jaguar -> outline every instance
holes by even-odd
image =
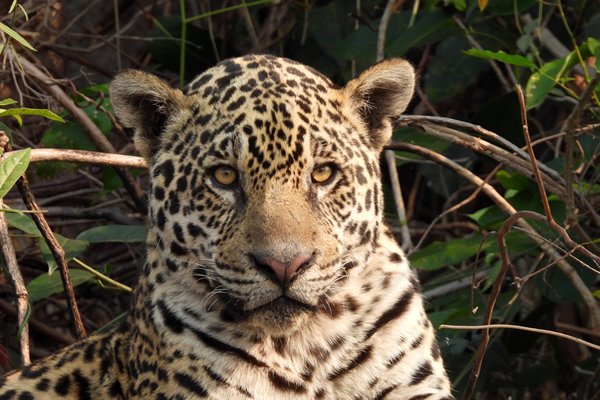
[[[0,378],[0,400],[55,399],[411,399],[453,399],[433,327],[425,312],[417,277],[383,219],[383,197],[379,160],[383,147],[391,138],[393,123],[406,109],[414,92],[415,72],[406,60],[391,58],[374,65],[341,87],[306,65],[270,55],[250,55],[223,61],[196,77],[183,91],[150,74],[133,70],[120,73],[109,86],[115,116],[133,132],[134,145],[149,165],[147,256],[132,298],[132,308],[126,320],[111,332],[93,335],[49,357]]]

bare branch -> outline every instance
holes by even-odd
[[[538,333],[555,336],[565,339],[570,340],[589,347],[600,351],[600,346],[586,341],[573,336],[554,331],[509,324],[497,324],[475,325],[471,326],[457,325],[450,325],[442,324],[439,329],[456,329],[465,330],[488,329],[493,329],[500,328],[520,330],[531,332]]]
[[[4,213],[0,211],[0,245],[10,280],[15,292],[17,305],[17,315],[18,325],[21,330],[19,339],[21,355],[23,365],[27,365],[31,362],[30,358],[29,343],[29,324],[26,318],[29,307],[28,294],[18,263],[14,247],[11,239],[9,235],[8,227]],[[0,208],[4,208],[3,203],[0,199]]]

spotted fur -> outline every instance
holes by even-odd
[[[341,88],[310,68],[287,59],[253,55],[222,62],[197,77],[183,92],[144,72],[131,71],[120,74],[110,86],[114,110],[123,124],[134,129],[136,147],[149,163],[151,180],[147,259],[135,292],[132,313],[117,331],[91,337],[29,367],[0,379],[0,399],[229,399],[448,399],[453,398],[431,325],[426,316],[417,280],[403,253],[382,222],[383,209],[378,156],[391,135],[391,122],[404,111],[413,93],[414,73],[409,63],[394,58],[375,65]],[[224,185],[215,179],[215,170],[224,166],[238,175],[234,185]],[[333,173],[325,182],[316,182],[312,172],[324,166]]]

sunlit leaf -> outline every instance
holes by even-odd
[[[588,38],[587,43],[588,46],[591,54],[595,57],[595,67],[596,71],[600,72],[600,40],[598,40],[594,38]]]
[[[480,10],[480,11],[484,11],[488,4],[488,0],[477,0],[478,6]]]
[[[51,120],[59,122],[65,122],[61,117],[49,110],[45,109],[39,109],[25,108],[19,107],[17,108],[13,108],[2,110],[0,112],[0,117],[13,116],[13,117],[17,116],[26,115],[32,115],[44,117]]]
[[[507,64],[524,67],[530,68],[534,68],[536,67],[535,63],[524,57],[519,55],[512,55],[505,52],[501,50],[495,52],[487,50],[473,49],[466,50],[465,54],[472,56],[481,58],[489,60],[494,60],[502,62]]]
[[[1,200],[13,186],[25,171],[29,164],[31,149],[27,148],[28,149],[18,150],[7,154],[4,160],[0,161],[0,198]]]
[[[8,26],[1,22],[0,23],[0,30],[25,47],[33,51],[37,51],[31,44],[18,33]]]
[[[11,98],[7,98],[3,100],[0,100],[0,107],[3,107],[9,105],[16,104],[17,102],[17,101]]]
[[[526,85],[526,106],[528,110],[541,104],[556,84],[559,78],[566,69],[566,59],[562,58],[563,59],[557,59],[543,65],[538,71],[531,75]]]

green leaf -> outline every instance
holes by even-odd
[[[64,251],[66,260],[69,261],[78,256],[86,250],[89,245],[90,244],[86,241],[75,239],[71,239],[58,234],[54,234],[56,239]],[[48,265],[50,274],[59,267],[58,266],[49,248],[44,239],[40,237],[39,239],[40,253]]]
[[[17,101],[11,98],[7,98],[5,99],[0,101],[0,107],[3,107],[9,105],[16,104],[17,102]]]
[[[455,29],[455,24],[446,14],[440,11],[426,13],[426,14],[410,27],[406,28],[390,42],[386,49],[386,53],[392,56],[402,56],[410,49],[432,43],[449,36]]]
[[[22,45],[23,46],[33,51],[37,51],[32,45],[18,33],[8,26],[0,22],[0,30]]]
[[[587,41],[587,46],[588,46],[591,53],[595,58],[595,67],[596,71],[600,72],[600,40],[598,40],[594,38],[588,38]]]
[[[463,11],[465,10],[467,6],[466,4],[466,0],[452,0],[452,2],[457,11]]]
[[[597,290],[592,293],[594,297],[598,298],[599,300],[600,298],[600,290]]]
[[[496,206],[488,206],[490,207],[483,208],[471,214],[467,214],[467,216],[475,221],[480,227],[485,229],[492,228],[496,227],[507,218],[507,214]]]
[[[526,97],[526,107],[528,110],[541,104],[563,75],[578,62],[575,52],[572,52],[564,58],[554,60],[543,65],[539,70],[532,74],[527,83],[525,91]]]
[[[146,238],[146,228],[142,225],[106,225],[104,226],[100,226],[89,229],[79,234],[77,238],[79,240],[84,240],[91,243],[114,242],[132,243],[133,242],[144,242]]]
[[[9,9],[8,14],[11,14],[14,10],[18,3],[18,0],[13,0]]]
[[[452,319],[455,316],[463,314],[465,312],[461,309],[455,308],[451,308],[451,309],[432,312],[427,314],[433,326],[437,329],[440,325],[445,323]]]
[[[505,170],[499,170],[496,175],[496,178],[500,183],[506,190],[511,189],[517,190],[519,191],[527,189],[531,186],[531,181],[525,176],[519,173],[511,173]]]
[[[4,160],[0,161],[0,198],[1,200],[13,186],[25,171],[29,164],[31,149],[28,148],[8,153],[8,154]]]
[[[12,108],[4,110],[0,110],[0,117],[13,116],[30,115],[34,115],[44,117],[51,120],[59,122],[65,122],[61,117],[51,111],[44,109],[20,108]]]
[[[468,238],[452,239],[445,242],[435,242],[422,249],[415,252],[408,258],[413,267],[425,270],[433,270],[441,268],[445,266],[460,263],[476,255],[479,251],[483,251],[489,244],[489,240],[482,244],[483,239],[479,234]]]
[[[48,297],[55,293],[59,293],[63,291],[63,287],[61,278],[59,272],[55,272],[51,274],[43,274],[35,278],[28,283],[27,288],[29,295],[29,301],[32,303]],[[77,286],[83,283],[94,279],[94,275],[87,271],[78,269],[71,269],[69,272],[73,286]]]
[[[14,213],[6,213],[5,216],[7,220],[8,225],[12,227],[20,230],[28,234],[33,236],[40,237],[41,234],[31,217],[25,215]]]
[[[519,55],[512,55],[505,52],[501,50],[495,52],[487,50],[474,49],[465,50],[465,54],[472,56],[481,58],[489,60],[494,60],[502,62],[507,64],[524,67],[531,68],[536,68],[536,64],[524,57]]]

